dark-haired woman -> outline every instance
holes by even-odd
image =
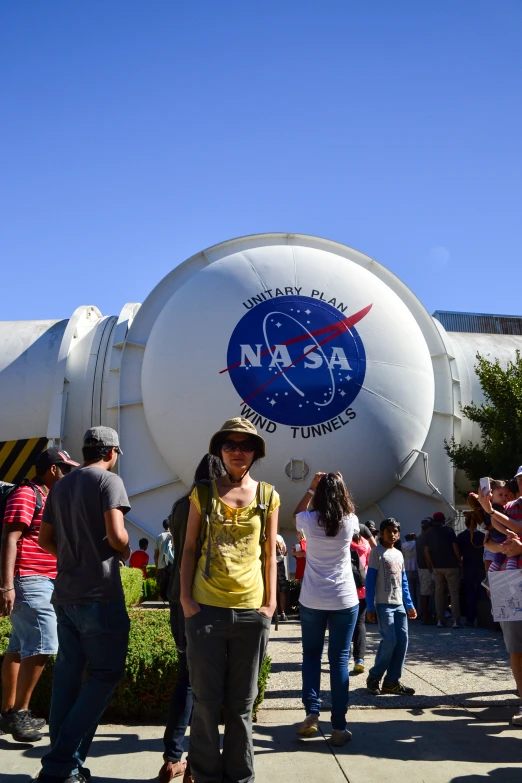
[[[182,761],[185,734],[191,718],[193,703],[187,660],[187,644],[184,615],[180,602],[180,568],[190,508],[190,495],[199,482],[209,482],[220,477],[224,474],[223,464],[219,458],[207,453],[197,466],[194,477],[194,481],[187,494],[178,499],[174,504],[168,520],[174,549],[174,561],[167,592],[170,610],[170,624],[178,655],[177,677],[171,700],[169,716],[164,735],[164,763],[158,774],[159,783],[168,783],[175,778],[183,776],[183,783],[187,783],[192,780],[188,756],[186,762]]]
[[[307,565],[301,587],[300,600],[300,616],[302,629],[303,663],[302,671],[303,683],[302,697],[306,712],[306,718],[297,731],[298,736],[313,736],[319,730],[321,661],[327,626],[329,631],[328,655],[330,666],[332,745],[341,746],[351,739],[351,732],[346,729],[346,713],[348,706],[349,677],[348,664],[350,647],[359,607],[359,601],[352,571],[350,544],[357,521],[352,500],[340,474],[318,472],[294,513],[294,523],[305,532],[307,543]],[[313,511],[306,510],[313,500]]]
[[[267,645],[272,617],[276,607],[276,543],[279,496],[271,486],[255,480],[249,475],[252,465],[265,455],[265,443],[250,421],[240,418],[228,420],[211,439],[209,452],[220,457],[226,474],[212,482],[206,503],[196,487],[190,496],[190,508],[181,568],[181,599],[186,625],[188,663],[194,703],[189,746],[189,758],[195,783],[248,783],[254,780],[254,757],[252,739],[252,710],[257,691],[258,676]],[[222,754],[220,750],[219,724],[223,705],[225,728]],[[201,530],[204,539],[200,552],[197,545]]]

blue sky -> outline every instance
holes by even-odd
[[[0,5],[0,96],[2,112],[0,155],[0,258],[2,266],[1,320],[68,317],[79,304],[96,304],[104,314],[117,314],[126,301],[141,301],[171,268],[202,248],[239,235],[268,231],[288,231],[321,235],[350,245],[379,260],[410,286],[427,308],[520,314],[517,268],[521,248],[522,6],[519,0],[440,0],[431,3],[414,0],[249,0],[89,0],[5,0]]]

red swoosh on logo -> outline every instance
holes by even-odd
[[[344,331],[348,331],[356,324],[364,318],[372,308],[373,304],[371,304],[354,314],[331,325],[326,326],[312,332],[307,332],[285,341],[281,344],[287,346],[306,339],[311,335],[315,337],[325,334],[329,335],[315,346],[298,357],[289,365],[278,372],[242,402],[245,404],[293,366],[304,359],[307,355],[314,352],[318,346],[322,346],[337,336]],[[242,362],[238,362],[220,371],[220,374],[227,372],[239,366]],[[261,352],[261,356],[270,353],[274,350],[275,346],[271,349],[267,349]]]

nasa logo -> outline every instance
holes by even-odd
[[[348,317],[326,302],[305,296],[284,296],[263,302],[247,312],[236,325],[229,342],[227,356],[227,367],[222,373],[228,372],[232,382],[243,403],[248,405],[260,415],[283,425],[308,426],[321,423],[338,415],[348,407],[358,395],[364,381],[366,366],[365,349],[355,326],[371,309],[371,305]]]

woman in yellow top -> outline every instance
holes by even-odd
[[[253,703],[257,694],[258,676],[268,641],[271,621],[276,607],[276,544],[279,497],[273,488],[255,481],[250,475],[251,466],[266,453],[265,443],[250,421],[240,418],[228,420],[211,439],[209,452],[221,458],[226,474],[212,482],[207,491],[211,492],[210,502],[202,510],[197,486],[189,497],[191,502],[181,568],[181,602],[186,620],[187,654],[194,704],[190,733],[189,754],[192,774],[196,783],[247,783],[254,780],[254,761],[251,718]],[[220,751],[219,725],[222,706],[224,707],[225,729],[222,755]],[[199,553],[200,530],[203,543]]]

